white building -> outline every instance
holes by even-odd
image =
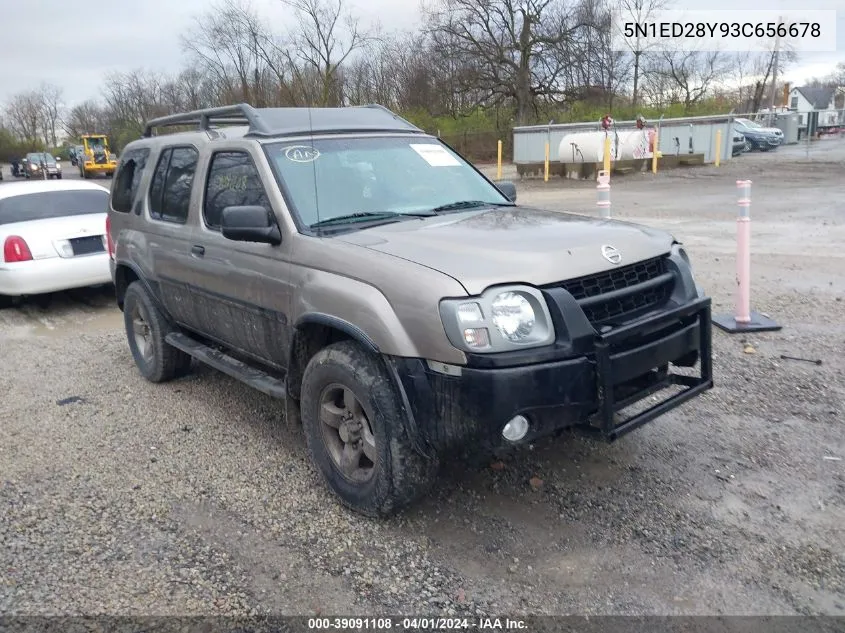
[[[789,110],[800,113],[800,127],[807,126],[807,113],[815,111],[819,112],[818,119],[818,127],[826,127],[840,125],[842,121],[842,109],[845,104],[838,103],[837,95],[843,95],[843,89],[839,88],[820,86],[805,86],[792,88],[789,94]],[[840,106],[838,111],[836,105]]]

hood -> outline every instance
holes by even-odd
[[[460,282],[470,295],[478,294],[491,285],[510,283],[522,283],[539,286],[599,272],[668,253],[674,238],[668,233],[625,222],[592,218],[576,214],[552,212],[528,207],[508,207],[447,214],[398,222],[341,235],[335,239],[414,262],[445,274]],[[601,248],[606,245],[614,247],[621,253],[621,260],[615,265],[603,256]]]
[[[760,134],[781,136],[784,133],[779,128],[769,127],[762,127],[760,128],[755,128],[742,131],[743,134]]]

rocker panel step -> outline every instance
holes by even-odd
[[[170,332],[165,339],[167,343],[206,364],[270,396],[281,399],[285,399],[287,394],[285,380],[274,377],[265,372],[204,344],[182,333]]]

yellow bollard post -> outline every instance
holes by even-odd
[[[652,161],[652,169],[653,175],[657,173],[658,160],[659,150],[659,134],[657,130],[655,130],[654,137],[654,143]]]
[[[545,144],[545,158],[544,181],[548,182],[549,178],[550,162],[550,146],[548,140]]]
[[[721,130],[717,128],[716,133],[716,148],[715,165],[716,167],[720,166],[721,154]]]
[[[610,135],[606,135],[604,140],[603,159],[603,171],[610,175],[611,167],[611,140],[609,136]]]
[[[501,140],[498,140],[497,155],[497,180],[502,180],[502,155],[503,145]]]

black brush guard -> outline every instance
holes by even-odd
[[[622,326],[596,338],[595,357],[598,407],[586,430],[600,433],[609,441],[613,441],[712,388],[712,351],[711,300],[707,296],[695,302],[647,319]],[[668,365],[680,356],[679,352],[697,348],[699,356],[699,376],[689,376],[658,371],[646,376],[627,376],[626,365],[636,366],[648,357],[652,362],[649,366],[656,369]],[[684,390],[621,422],[617,422],[617,413],[637,402],[673,385],[686,387]],[[645,327],[660,334],[643,345],[631,348],[624,347],[632,338],[642,335]],[[647,384],[628,396],[619,396],[614,392],[638,379],[645,379]],[[682,327],[671,327],[682,322]]]

